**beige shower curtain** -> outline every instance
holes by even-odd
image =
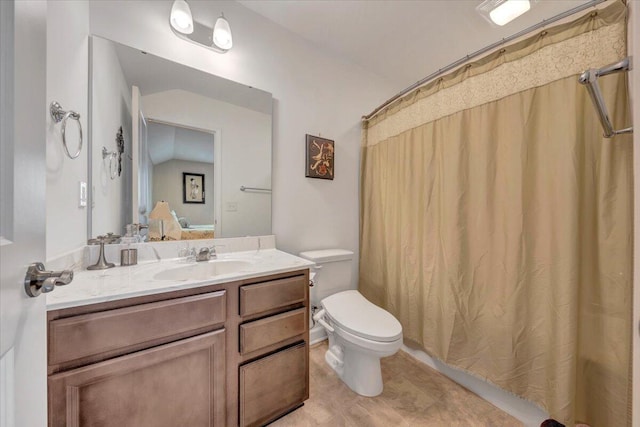
[[[585,88],[577,83],[577,75],[584,69],[603,66],[626,56],[624,3],[616,2],[572,22],[550,29],[489,56],[420,90],[364,124],[361,175],[361,204],[360,289],[369,299],[391,311],[403,324],[405,339],[415,342],[433,356],[536,403],[567,424],[579,421],[598,427],[627,425],[630,381],[632,206],[632,139],[627,134],[606,140]],[[604,77],[599,81],[617,129],[630,124],[625,73]]]

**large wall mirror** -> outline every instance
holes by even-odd
[[[90,70],[91,159],[90,166],[92,211],[89,220],[89,238],[107,233],[124,234],[127,223],[149,224],[149,218],[163,217],[162,236],[166,239],[190,239],[271,234],[271,175],[272,97],[270,93],[199,71],[93,35],[90,44],[91,57]],[[155,241],[160,236],[149,233]]]

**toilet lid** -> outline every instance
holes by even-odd
[[[390,313],[370,302],[365,298],[356,290],[350,290],[334,294],[322,300],[322,305],[325,309],[333,321],[341,328],[357,336],[375,341],[388,342],[399,340],[402,336],[402,327],[398,320]]]

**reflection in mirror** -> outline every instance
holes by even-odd
[[[123,235],[127,223],[149,224],[158,202],[164,201],[175,214],[162,220],[164,231],[155,238],[184,239],[271,234],[271,167],[272,99],[271,94],[175,63],[93,35],[91,39],[91,148],[92,212],[89,227],[90,237],[111,232]],[[109,178],[109,164],[102,159],[101,153],[103,146],[109,151],[116,149],[115,135],[121,125],[126,148],[122,156],[122,175],[113,180]],[[199,186],[191,199],[185,184]],[[241,191],[242,187],[266,189],[268,191]]]
[[[214,155],[215,133],[209,133],[177,126],[147,120],[147,149],[151,166],[147,186],[151,201],[166,201],[170,207],[171,218],[167,218],[168,221],[177,220],[180,227],[180,239],[211,238],[215,237],[215,221],[214,208],[216,197],[220,194],[214,192]],[[149,236],[150,240],[161,240],[162,236],[151,232]],[[151,219],[155,216],[150,214]]]

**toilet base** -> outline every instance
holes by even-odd
[[[371,355],[361,352],[357,352],[347,348],[344,358],[344,369],[341,378],[353,391],[363,396],[369,397],[373,397],[382,393],[383,389],[383,385],[380,362],[380,358],[375,355]]]
[[[332,336],[334,334],[329,334],[330,341],[328,350],[325,355],[325,360],[330,367],[334,370],[345,384],[352,390],[358,394],[367,397],[372,397],[377,396],[383,392],[383,385],[380,362],[380,356],[373,353],[367,352],[348,345],[344,345],[336,344]]]

